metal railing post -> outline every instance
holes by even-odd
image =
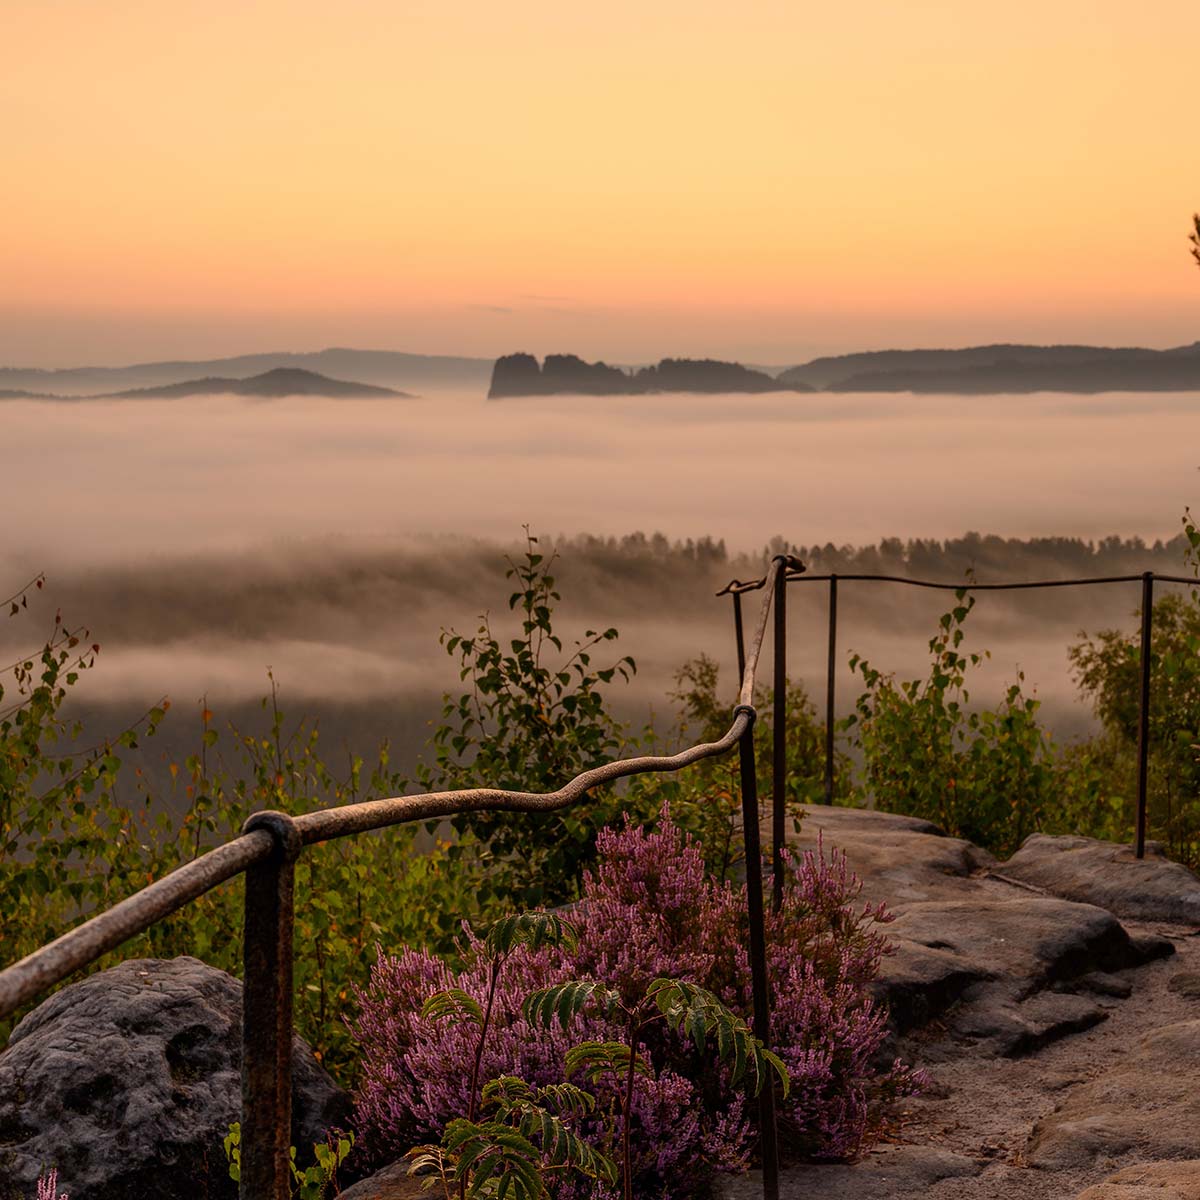
[[[738,673],[737,677],[739,685],[745,673],[745,653],[743,619],[741,600],[741,594],[735,591],[731,594],[733,603]]]
[[[836,574],[830,574],[829,608],[825,745],[824,804],[833,805],[835,781],[835,744],[834,739],[838,597],[838,582]]]
[[[1152,644],[1153,597],[1154,573],[1149,571],[1142,574],[1141,628],[1140,643],[1140,680],[1136,836],[1136,858],[1144,858],[1147,826],[1147,789],[1148,781],[1149,727]]]
[[[773,598],[774,614],[774,641],[772,789],[772,910],[777,913],[782,906],[783,890],[783,848],[786,840],[787,726],[786,600],[788,557],[779,555]]]
[[[275,841],[271,857],[247,869],[245,886],[241,1152],[239,1196],[244,1200],[290,1200],[289,1149],[291,1142],[291,1048],[293,1032],[293,929],[294,864],[302,846],[301,834],[290,815],[266,810],[250,816],[243,830],[266,829]]]
[[[750,705],[739,705],[734,713],[748,713],[750,720],[739,741],[739,761],[741,782],[743,830],[745,851],[749,947],[752,987],[753,1029],[755,1035],[769,1046],[770,1008],[766,959],[765,926],[754,735],[756,710]],[[764,1200],[778,1200],[779,1193],[777,1132],[773,1082],[767,1079],[759,1092],[759,1111]]]

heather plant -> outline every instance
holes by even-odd
[[[752,1034],[747,1024],[704,988],[684,981],[660,977],[651,982],[643,996],[630,1004],[618,990],[592,980],[570,980],[527,996],[522,1010],[529,1021],[546,1029],[557,1018],[564,1030],[569,1030],[576,1018],[590,1008],[624,1030],[623,1041],[586,1041],[569,1048],[563,1065],[568,1076],[582,1073],[593,1087],[605,1082],[615,1095],[615,1105],[620,1123],[620,1158],[624,1200],[632,1200],[634,1166],[631,1145],[634,1085],[637,1073],[652,1074],[654,1070],[641,1051],[643,1036],[652,1024],[662,1022],[670,1032],[692,1039],[696,1053],[704,1059],[711,1043],[715,1043],[718,1061],[732,1063],[728,1083],[738,1086],[749,1067],[753,1071],[755,1095],[771,1083],[767,1077],[773,1070],[786,1098],[789,1080],[783,1062]]]
[[[630,1036],[628,1013],[642,1011],[647,995],[675,996],[676,1011],[717,1003],[744,1023],[752,1009],[743,888],[709,878],[698,845],[666,817],[655,830],[629,825],[600,831],[596,869],[586,872],[581,902],[570,913],[578,944],[514,948],[495,984],[487,1042],[480,1057],[478,1079],[514,1075],[534,1089],[572,1081],[595,1097],[595,1109],[575,1125],[580,1136],[624,1160],[612,1139],[627,1132],[634,1191],[668,1198],[701,1195],[718,1172],[744,1169],[755,1146],[755,1118],[735,1070],[720,1059],[720,1038],[707,1033],[703,1052],[686,1022],[652,1021]],[[837,1158],[853,1155],[881,1132],[887,1102],[920,1086],[920,1077],[899,1064],[879,1071],[874,1062],[885,1035],[885,1014],[871,1001],[870,986],[886,948],[882,910],[857,908],[858,884],[840,857],[819,852],[790,859],[784,906],[768,922],[769,964],[775,1000],[770,1046],[792,1082],[780,1110],[787,1146],[795,1153]],[[356,1094],[356,1125],[371,1159],[400,1157],[413,1143],[438,1141],[449,1124],[470,1112],[472,1067],[480,1044],[476,1023],[433,1020],[422,1012],[430,994],[458,988],[483,1011],[492,992],[492,966],[483,941],[467,931],[462,954],[452,965],[419,948],[379,955],[350,1026],[362,1050],[362,1079]],[[566,1027],[524,1004],[530,996],[571,983],[594,985],[607,999],[575,1009]],[[602,1185],[548,1181],[555,1197],[609,1196]],[[699,988],[685,1005],[667,984]]]
[[[58,1191],[58,1173],[56,1167],[39,1178],[37,1182],[37,1189],[36,1200],[70,1200],[69,1195]]]

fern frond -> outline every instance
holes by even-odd
[[[634,1071],[650,1077],[652,1073],[642,1056],[631,1051],[630,1047],[620,1042],[603,1042],[587,1041],[571,1047],[565,1055],[565,1072],[569,1076],[582,1071],[591,1083],[597,1082],[608,1072],[620,1078],[628,1071],[631,1053],[634,1055]]]
[[[611,1016],[620,1005],[620,994],[596,981],[573,980],[531,993],[524,1002],[523,1012],[527,1020],[532,1024],[549,1028],[556,1015],[566,1031],[572,1019],[590,1005],[606,1016]]]
[[[754,1079],[754,1093],[758,1095],[772,1070],[780,1081],[784,1096],[788,1093],[790,1082],[786,1067],[779,1057],[767,1049],[752,1032],[744,1019],[734,1013],[710,991],[688,981],[660,978],[653,981],[647,991],[647,997],[657,1008],[673,1031],[681,1031],[692,1040],[699,1053],[704,1054],[709,1037],[715,1035],[718,1053],[723,1062],[732,1060],[731,1081],[737,1085],[751,1068]]]
[[[505,957],[518,945],[524,945],[534,950],[549,946],[561,946],[572,951],[577,944],[577,932],[574,925],[557,914],[540,910],[507,915],[491,925],[485,937],[485,945],[488,953],[493,957]]]
[[[420,1018],[438,1021],[452,1018],[470,1022],[479,1027],[483,1026],[484,1016],[482,1008],[476,1000],[461,988],[452,988],[429,996],[421,1009]]]

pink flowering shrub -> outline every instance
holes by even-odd
[[[58,1193],[58,1174],[56,1168],[51,1170],[37,1181],[37,1195],[36,1200],[69,1200],[67,1193]]]
[[[596,1016],[576,1019],[569,1029],[531,1027],[520,1006],[530,992],[569,979],[600,979],[634,1004],[657,976],[698,982],[747,1019],[751,1010],[744,890],[708,878],[698,846],[665,817],[655,831],[627,826],[599,833],[597,870],[586,877],[582,902],[570,915],[580,934],[575,949],[516,950],[504,966],[483,1058],[481,1080],[511,1072],[535,1086],[562,1080],[565,1050],[583,1040],[620,1041],[623,1030]],[[919,1088],[921,1078],[898,1063],[883,1073],[873,1065],[885,1034],[885,1017],[868,992],[887,944],[878,927],[890,918],[879,908],[855,908],[860,886],[840,855],[820,851],[789,860],[789,881],[781,913],[769,915],[767,933],[773,1004],[770,1044],[787,1065],[792,1087],[779,1112],[784,1145],[792,1154],[822,1158],[851,1157],[877,1134],[885,1102]],[[375,1161],[398,1157],[416,1142],[438,1138],[447,1121],[467,1113],[469,1084],[477,1031],[473,1026],[421,1019],[422,1004],[434,992],[458,986],[483,1003],[489,972],[478,941],[470,933],[457,971],[422,950],[379,956],[350,1026],[364,1053],[355,1113],[361,1139]],[[656,1025],[638,1048],[654,1069],[635,1081],[633,1135],[638,1193],[666,1198],[702,1195],[717,1172],[744,1170],[756,1145],[755,1106],[712,1055],[701,1057],[686,1039]],[[598,1111],[580,1131],[601,1147],[612,1136],[615,1095],[604,1081],[592,1086]],[[596,1186],[577,1182],[551,1185],[560,1200],[604,1200]]]

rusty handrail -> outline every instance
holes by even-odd
[[[796,560],[778,555],[759,587],[766,586],[756,631],[741,673],[741,691],[729,730],[716,741],[694,745],[675,754],[616,760],[583,772],[554,792],[535,793],[483,788],[395,797],[314,811],[295,817],[271,811],[252,814],[239,836],[152,883],[0,971],[0,1019],[202,895],[240,874],[246,873],[243,1023],[241,1196],[250,1200],[287,1200],[290,1191],[288,1157],[290,1138],[294,863],[305,846],[390,826],[474,811],[548,812],[572,805],[594,787],[639,774],[676,771],[738,747],[741,761],[743,834],[746,843],[747,891],[754,1030],[765,1041],[770,1037],[757,787],[753,738],[756,712],[752,704],[756,673],[778,574],[804,570]],[[773,1090],[766,1086],[759,1094],[764,1200],[778,1200],[778,1167]]]

